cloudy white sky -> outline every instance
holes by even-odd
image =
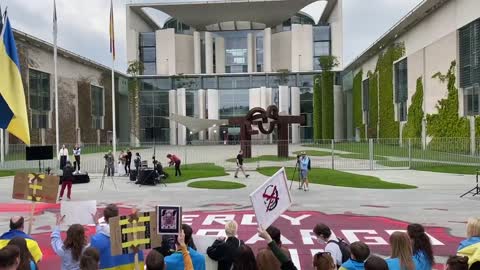
[[[110,65],[110,61],[108,34],[110,0],[57,0],[57,13],[59,26],[58,41],[59,46],[106,65]],[[345,64],[350,62],[420,2],[422,0],[343,0],[344,20],[344,60]],[[0,0],[1,9],[8,5],[8,11],[13,27],[52,43],[52,26],[53,0]],[[155,1],[149,0],[114,0],[116,42],[118,62],[117,66],[119,71],[125,72],[127,66],[125,49],[126,45],[125,36],[125,3],[156,2],[160,1],[179,2],[179,0],[159,0]],[[319,17],[322,10],[321,5],[304,10],[315,17]]]

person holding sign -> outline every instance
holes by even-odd
[[[205,256],[201,254],[187,245],[192,241],[193,230],[188,224],[183,224],[182,227],[181,233],[178,237],[176,244],[177,252],[170,255],[165,258],[165,263],[168,270],[178,270],[189,269],[188,267],[193,270],[206,270]],[[188,255],[188,258],[184,257]],[[193,266],[189,266],[193,264]]]
[[[62,263],[61,269],[66,270],[79,269],[80,258],[84,250],[88,244],[86,238],[85,231],[83,226],[79,224],[74,224],[68,228],[66,235],[67,235],[66,239],[62,241],[60,229],[60,224],[64,221],[65,216],[57,215],[56,221],[56,225],[51,235],[51,244],[52,248],[57,255],[61,257]]]
[[[27,243],[27,246],[36,263],[37,263],[41,260],[43,255],[41,250],[37,242],[29,235],[24,232],[24,218],[20,216],[15,216],[10,219],[10,230],[2,235],[0,237],[0,248],[4,247],[8,244],[10,240],[16,237],[21,237],[25,239]]]
[[[278,261],[270,265],[269,269],[295,270],[297,270],[297,269],[293,263],[289,255],[287,256],[284,250],[281,249],[276,240],[274,241],[271,236],[271,233],[267,232],[267,231],[260,227],[259,229],[258,227],[258,233],[259,237],[260,237],[267,241],[268,245],[268,246],[275,257]],[[260,269],[264,268],[259,265],[259,269]],[[278,267],[278,263],[282,264],[280,265],[282,266]],[[257,259],[257,264],[259,263]]]

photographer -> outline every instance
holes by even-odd
[[[302,185],[300,186],[303,187],[304,192],[309,190],[308,184],[309,186],[308,177],[308,173],[310,169],[310,158],[306,156],[306,153],[302,151],[301,156],[299,162],[299,164],[301,180]]]
[[[111,151],[111,150],[106,154],[105,153],[104,158],[106,162],[107,172],[107,176],[114,176],[114,170],[115,164],[114,157]]]
[[[169,165],[170,166],[175,166],[175,176],[181,176],[181,171],[180,169],[181,161],[176,155],[168,154],[167,153],[167,158],[170,160]]]

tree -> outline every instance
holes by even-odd
[[[144,68],[144,64],[140,61],[137,60],[129,62],[127,73],[132,77],[129,81],[129,95],[130,117],[131,122],[130,125],[130,141],[131,145],[139,147],[140,142],[139,138],[140,132],[139,109],[139,96],[140,82],[138,78],[139,75],[143,74]]]
[[[322,56],[318,59],[322,70],[321,83],[321,96],[320,100],[321,112],[321,137],[324,139],[333,139],[334,137],[334,89],[335,73],[331,70],[340,64],[335,56]],[[320,103],[314,103],[315,105]]]

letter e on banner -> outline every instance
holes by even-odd
[[[283,168],[278,171],[263,184],[253,192],[250,196],[253,208],[254,209],[258,224],[265,228],[269,226],[282,214],[289,208],[292,202],[287,183],[287,179],[285,169]]]

